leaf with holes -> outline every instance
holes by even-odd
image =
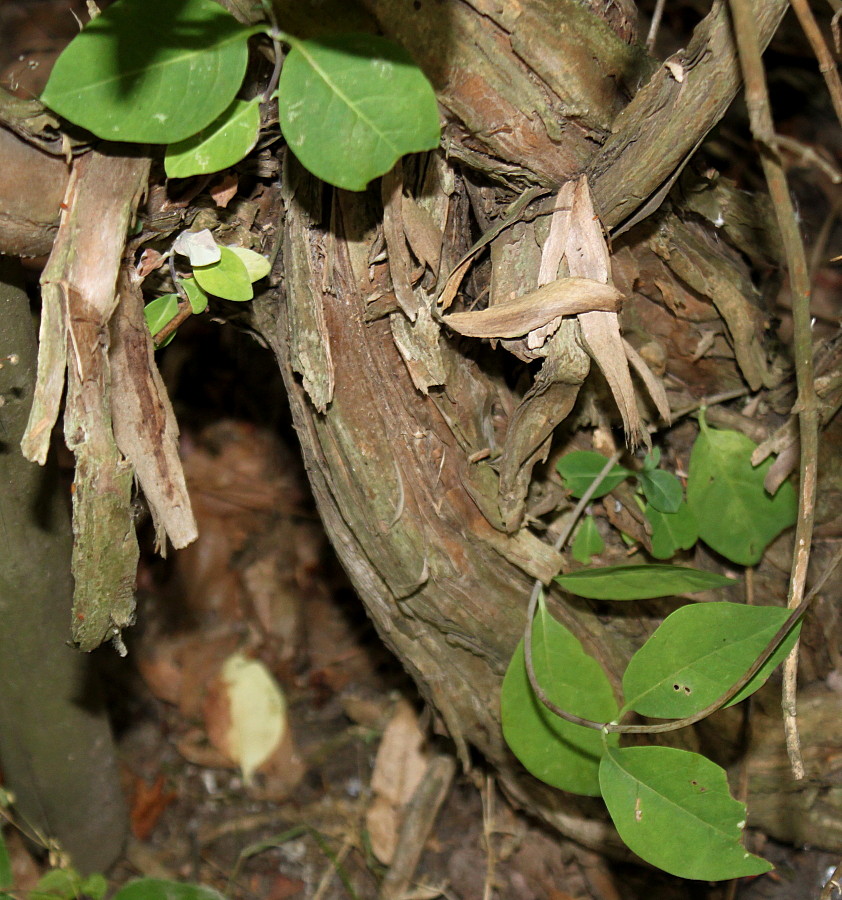
[[[214,0],[119,0],[90,22],[59,56],[41,98],[44,104],[70,121],[108,140],[148,143],[169,143],[184,140],[209,125],[230,105],[242,83],[248,58],[247,38],[261,29],[244,27]]]
[[[724,770],[699,754],[666,747],[632,747],[608,750],[600,765],[600,782],[602,793],[612,819],[622,840],[644,860],[680,878],[714,881],[760,874],[773,868],[766,860],[748,853],[740,842],[746,817],[745,806],[731,796]]]
[[[195,266],[193,270],[194,277],[201,288],[209,294],[233,301],[239,302],[251,300],[253,296],[252,282],[247,267],[240,257],[230,248],[220,246],[220,258],[218,262],[207,266]]]
[[[797,502],[794,488],[786,481],[773,497],[764,489],[764,480],[772,459],[754,468],[750,461],[755,446],[749,438],[737,432],[710,428],[700,414],[701,431],[695,442],[691,454],[687,487],[687,502],[698,521],[700,538],[714,550],[733,562],[742,565],[754,565],[759,562],[766,547],[780,532],[794,523],[797,512]]]
[[[688,549],[694,545],[698,539],[698,526],[694,517],[686,502],[682,502],[677,511],[673,513],[667,513],[661,512],[648,505],[644,508],[644,513],[651,526],[652,532],[651,536],[652,554],[656,559],[671,559],[679,549]]]
[[[734,580],[715,573],[686,567],[652,564],[644,565],[616,566],[585,569],[558,576],[554,580],[566,590],[576,595],[590,599],[611,600],[635,600],[656,598],[732,585]]]
[[[593,515],[587,515],[582,520],[577,530],[571,546],[571,552],[574,559],[584,565],[589,565],[592,555],[597,555],[604,550],[605,544],[597,528]]]
[[[196,175],[214,173],[234,165],[245,157],[256,144],[260,129],[260,96],[249,101],[235,99],[219,117],[203,129],[185,140],[170,144],[165,155],[165,172],[169,178],[184,178]]]
[[[780,607],[752,606],[723,602],[684,606],[668,616],[630,661],[623,678],[626,708],[646,716],[664,718],[681,718],[693,715],[709,706],[745,673],[789,616],[789,610]],[[789,634],[778,649],[751,680],[727,705],[738,703],[760,688],[793,646],[800,629],[800,623]]]
[[[514,754],[533,775],[552,786],[578,794],[598,796],[600,791],[598,775],[599,761],[603,748],[600,732],[565,721],[549,712],[535,696],[527,677],[523,644],[521,640],[512,658],[505,676],[501,692],[501,711],[504,738]],[[551,701],[561,708],[583,718],[601,722],[614,720],[617,714],[617,705],[608,679],[599,663],[585,652],[575,636],[549,615],[542,598],[533,626],[533,663],[537,679]],[[609,743],[616,745],[617,735],[609,735]]]
[[[574,497],[580,497],[585,493],[604,467],[608,460],[600,454],[592,451],[574,451],[565,455],[557,464],[557,470],[564,480],[565,486]],[[593,495],[594,499],[604,496],[629,477],[633,475],[632,471],[616,464],[610,471]]]
[[[405,51],[384,38],[363,34],[348,33],[307,40],[290,39],[291,48],[283,67],[277,92],[281,130],[288,144],[301,163],[316,176],[333,185],[355,191],[364,190],[371,179],[387,172],[402,155],[434,149],[438,145],[440,131],[438,110],[433,87]]]

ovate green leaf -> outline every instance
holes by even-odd
[[[160,332],[178,313],[179,298],[177,294],[170,294],[159,297],[147,304],[144,309],[144,316],[150,332],[153,336]],[[169,342],[174,335],[171,335],[165,343]]]
[[[607,463],[607,459],[598,453],[590,451],[574,451],[565,455],[557,464],[557,469],[563,478],[566,487],[574,497],[580,497],[584,494]],[[615,465],[600,485],[594,494],[594,498],[602,497],[634,473],[621,466]]]
[[[82,878],[74,868],[64,868],[62,869],[51,869],[41,876],[34,889],[28,896],[30,900],[74,900],[81,895],[82,887]]]
[[[251,280],[245,264],[240,257],[231,248],[221,247],[219,262],[206,266],[197,266],[193,268],[194,277],[201,288],[209,294],[233,301],[247,301],[253,299],[253,292]]]
[[[644,513],[652,528],[651,540],[653,556],[658,559],[668,559],[673,557],[678,550],[688,549],[694,545],[698,539],[698,526],[695,519],[686,502],[682,502],[677,511],[673,513],[666,513],[660,512],[649,505],[645,507]]]
[[[683,500],[683,491],[681,483],[674,474],[659,469],[644,469],[637,476],[644,494],[649,504],[658,511],[665,513],[675,513],[679,508]]]
[[[759,562],[766,547],[781,531],[794,523],[797,511],[797,500],[792,485],[785,481],[774,496],[765,491],[763,483],[772,459],[757,467],[750,465],[755,446],[749,438],[739,432],[711,429],[700,416],[701,430],[691,453],[687,491],[687,501],[698,522],[700,538],[713,549],[736,564],[753,565]]]
[[[194,278],[186,278],[181,281],[181,285],[190,303],[193,314],[199,314],[203,312],[207,309],[209,300],[208,294],[200,287]]]
[[[142,878],[129,883],[114,895],[113,900],[225,900],[224,896],[213,889],[193,884],[187,884],[163,879],[149,878]]]
[[[553,715],[536,698],[528,681],[522,640],[513,655],[504,679],[501,694],[501,709],[504,738],[515,755],[532,774],[554,787],[580,794],[596,797],[599,793],[598,767],[603,748],[600,732],[570,723]],[[537,678],[550,700],[562,709],[594,721],[613,721],[617,714],[617,705],[608,679],[598,662],[585,653],[580,643],[566,628],[551,617],[542,602],[533,625],[533,662]],[[617,735],[610,735],[608,740],[616,744]]]
[[[235,99],[221,115],[198,133],[182,141],[169,145],[165,157],[165,171],[169,178],[183,178],[195,175],[214,173],[237,163],[247,155],[257,142],[260,128],[260,96],[248,101]]]
[[[569,574],[557,576],[554,580],[565,589],[576,595],[590,599],[613,600],[629,600],[648,599],[732,585],[735,581],[716,573],[685,567],[654,564],[648,565],[615,566],[580,570]]]
[[[663,747],[632,747],[609,750],[600,764],[600,785],[608,810],[623,841],[644,860],[678,877],[713,881],[760,874],[773,868],[768,862],[747,852],[740,842],[746,815],[744,805],[731,797],[724,770],[705,757],[687,751]]]
[[[250,249],[236,246],[233,246],[229,248],[241,259],[245,266],[251,282],[255,282],[269,274],[271,267],[269,260],[260,254]]]
[[[768,606],[747,606],[733,603],[717,602],[683,607],[669,615],[630,661],[623,678],[626,707],[646,716],[665,718],[681,718],[693,715],[710,705],[744,674],[786,620],[790,610]],[[800,628],[799,624],[752,679],[727,706],[739,702],[761,687],[793,646]]]
[[[341,34],[312,40],[291,40],[292,48],[284,63],[277,92],[281,129],[288,144],[303,165],[316,176],[338,187],[361,192],[372,178],[386,173],[403,154],[435,149],[439,140],[439,115],[433,88],[405,51],[383,38],[365,34]]]
[[[584,565],[590,564],[591,556],[599,554],[604,550],[605,544],[597,528],[595,520],[591,514],[583,518],[576,532],[571,548],[573,558]]]
[[[243,80],[248,56],[247,37],[256,30],[243,27],[214,0],[118,0],[83,29],[58,58],[41,98],[46,105],[70,121],[105,139],[148,143],[172,143],[194,135],[218,117],[233,100]]]
[[[6,843],[3,836],[2,829],[0,829],[0,892],[5,888],[13,887],[11,863]],[[0,893],[0,898],[7,896],[7,895]]]

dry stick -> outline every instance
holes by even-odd
[[[832,900],[834,892],[838,892],[842,897],[842,862],[840,862],[821,892],[819,900]]]
[[[665,4],[665,0],[656,0],[656,3],[645,45],[647,52],[653,53],[656,40],[662,17]]]
[[[810,9],[806,0],[790,0],[790,4],[794,11],[819,63],[819,68],[825,80],[838,120],[842,125],[842,85],[833,56]]]
[[[818,438],[818,408],[813,379],[813,353],[810,310],[810,279],[805,252],[783,167],[776,148],[773,124],[751,0],[730,0],[736,41],[745,84],[745,93],[752,133],[759,146],[760,159],[782,236],[791,288],[800,438],[800,477],[799,506],[788,602],[790,609],[799,607],[804,593],[813,529],[817,476]],[[782,705],[787,750],[795,779],[805,777],[796,720],[796,705],[798,646],[797,642],[784,664]]]

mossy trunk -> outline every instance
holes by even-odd
[[[4,784],[15,795],[15,813],[42,837],[57,841],[81,872],[103,871],[118,857],[127,831],[127,812],[119,781],[111,733],[89,657],[67,646],[73,587],[70,569],[72,541],[67,490],[59,481],[54,458],[43,468],[21,456],[20,443],[30,410],[35,379],[36,333],[28,298],[16,275],[17,264],[0,256],[0,523],[4,559],[0,571],[0,761]]]

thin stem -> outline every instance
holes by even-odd
[[[805,588],[813,528],[817,478],[818,436],[818,408],[813,379],[813,353],[810,308],[810,277],[804,248],[783,167],[776,148],[773,123],[751,0],[730,0],[734,29],[745,86],[746,101],[753,135],[759,146],[760,159],[782,237],[789,274],[792,302],[800,442],[800,494],[788,602],[789,609],[800,608]],[[784,664],[782,705],[787,749],[794,778],[803,779],[804,771],[796,720],[796,705],[798,646],[797,642]]]
[[[790,0],[790,4],[794,11],[819,63],[819,68],[825,80],[837,118],[842,125],[842,83],[832,54],[806,0]]]
[[[660,25],[665,4],[665,0],[657,0],[645,44],[647,52],[652,54]]]

